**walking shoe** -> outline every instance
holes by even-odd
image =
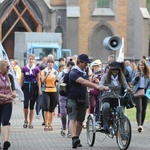
[[[28,122],[24,121],[24,123],[23,127],[26,128],[27,128],[28,124]]]
[[[82,144],[80,143],[76,146],[78,147],[82,147]]]
[[[36,115],[36,119],[40,119],[40,115]]]
[[[77,148],[78,144],[80,144],[80,139],[78,137],[76,140],[75,138],[72,142],[72,148]]]
[[[141,126],[138,127],[138,132],[142,132],[143,131],[143,127]]]
[[[8,149],[10,146],[11,145],[9,141],[5,141],[3,145],[3,150],[8,150]]]
[[[42,126],[45,126],[45,122],[44,123],[43,121]]]
[[[68,130],[67,137],[70,138],[71,138],[71,135],[69,131]]]
[[[66,130],[61,129],[63,130],[61,130],[61,135],[64,136],[66,135]]]

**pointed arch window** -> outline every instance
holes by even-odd
[[[59,26],[57,26],[55,30],[56,33],[63,33],[63,29]]]

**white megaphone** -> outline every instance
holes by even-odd
[[[117,36],[113,36],[109,37],[106,37],[103,41],[102,45],[104,49],[109,50],[111,50],[116,51],[120,49],[122,45],[122,40]]]

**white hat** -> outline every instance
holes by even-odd
[[[98,66],[102,64],[101,60],[99,59],[96,60],[91,63],[91,67],[95,66],[99,65]]]

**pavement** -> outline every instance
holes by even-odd
[[[60,118],[57,117],[57,108],[56,110],[56,114],[53,121],[53,131],[44,131],[44,126],[41,125],[43,121],[42,118],[38,119],[35,117],[33,122],[34,128],[32,129],[24,129],[23,126],[24,119],[23,118],[23,103],[18,101],[13,105],[13,111],[11,121],[10,136],[9,140],[12,146],[8,149],[11,150],[59,150],[57,149],[66,150],[71,150],[72,148],[72,140],[66,136],[62,137],[60,133],[61,129],[61,123]],[[88,149],[95,150],[119,150],[119,149],[116,142],[116,138],[111,139],[104,134],[97,132],[96,134],[96,138],[95,143],[93,147],[89,147],[87,143],[86,136],[86,129],[83,129],[80,138],[83,147],[76,149],[83,150],[90,150]],[[132,128],[132,139],[130,145],[128,149],[131,150],[149,150],[150,148],[150,122],[146,122],[144,125],[144,131],[140,133],[137,132],[137,127],[136,122],[131,122]]]

